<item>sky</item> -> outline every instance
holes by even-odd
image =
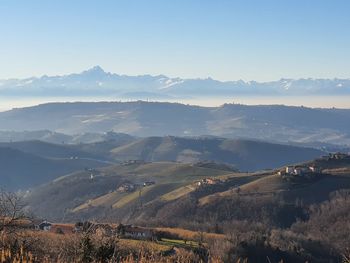
[[[350,1],[346,0],[179,0],[51,0],[0,0],[0,78],[20,78],[45,75],[59,75],[82,71],[98,64],[107,71],[121,74],[134,75],[150,74],[155,75],[164,74],[171,77],[194,78],[205,78],[210,77],[221,80],[249,80],[266,81],[284,78],[350,78]]]

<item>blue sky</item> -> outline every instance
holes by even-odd
[[[0,0],[0,78],[39,76],[45,74],[52,75],[78,72],[96,65],[102,66],[105,70],[122,74],[136,75],[143,74],[177,76],[186,78],[207,77],[223,80],[235,80],[239,79],[264,81],[282,78],[300,78],[304,77],[321,78],[350,78],[350,1],[346,0],[163,0],[116,0],[112,1],[66,0],[47,1],[41,0]]]

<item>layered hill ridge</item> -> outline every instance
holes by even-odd
[[[0,147],[5,148],[9,148],[35,155],[45,158],[67,158],[79,156],[81,158],[90,158],[94,156],[87,152],[82,151],[71,146],[62,144],[57,144],[49,143],[37,140],[32,141],[10,142],[11,143],[0,142]]]
[[[152,162],[155,161],[173,161],[189,163],[208,160],[232,165],[242,171],[253,171],[279,167],[291,163],[295,163],[316,158],[324,153],[316,149],[277,144],[248,140],[238,140],[206,137],[186,138],[167,136],[165,137],[151,137],[137,140],[131,143],[111,150],[111,155],[114,160],[125,161],[132,159],[143,160]]]
[[[2,142],[7,143],[11,142],[34,141],[36,140],[50,143],[59,144],[68,144],[95,143],[110,140],[116,140],[122,142],[120,143],[133,141],[133,137],[127,134],[115,133],[111,131],[107,132],[95,133],[86,133],[86,132],[75,134],[67,134],[55,132],[48,130],[32,130],[30,131],[26,130],[22,131],[6,130],[0,130],[0,143]]]
[[[117,139],[85,144],[55,144],[39,141],[31,141],[0,143],[1,154],[0,161],[2,168],[0,172],[0,179],[4,180],[3,187],[24,190],[47,182],[60,176],[83,169],[90,169],[115,163],[123,163],[132,160],[138,160],[148,162],[162,162],[166,161],[184,163],[212,162],[243,171],[254,171],[263,169],[276,168],[287,164],[300,162],[322,156],[324,152],[316,149],[246,140],[237,140],[209,137],[202,137],[186,138],[169,136],[163,137],[134,138],[126,136],[123,140]]]
[[[218,107],[203,107],[171,103],[149,102],[139,101],[135,102],[101,102],[91,103],[87,102],[65,103],[52,103],[18,109],[0,113],[0,130],[49,130],[68,134],[91,133],[101,133],[109,131],[143,137],[172,135],[177,136],[194,136],[209,135],[233,138],[247,138],[278,142],[313,143],[318,142],[341,145],[350,145],[350,110],[332,109],[323,109],[275,105],[265,106],[251,106],[235,104],[228,104]]]

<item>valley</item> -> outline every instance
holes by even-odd
[[[341,258],[341,253],[348,247],[346,234],[338,235],[347,218],[350,175],[347,110],[276,106],[252,106],[228,104],[217,107],[202,107],[170,103],[139,102],[61,103],[47,104],[0,113],[3,128],[0,132],[0,179],[5,190],[1,197],[13,197],[14,204],[20,203],[21,210],[25,214],[27,225],[19,230],[28,244],[23,256],[30,257],[31,253],[39,255],[48,255],[42,248],[55,249],[49,253],[56,258],[66,254],[71,258],[75,257],[67,246],[80,248],[86,241],[95,258],[103,249],[110,256],[108,248],[112,248],[122,259],[142,257],[158,262],[188,258],[192,262],[203,261],[224,262],[229,256],[238,260],[248,259],[253,262],[262,255],[268,255],[276,261],[280,259],[303,263],[308,260],[322,263]],[[39,246],[30,240],[38,240],[51,244]],[[291,247],[284,240],[294,241],[295,247]],[[24,125],[32,128],[23,131]],[[327,226],[327,235],[322,234]],[[325,259],[316,258],[323,254]],[[35,222],[41,222],[42,229]],[[137,254],[140,249],[144,255]]]
[[[3,0],[0,4],[0,263],[350,263],[350,1],[341,0],[323,1],[212,1],[206,0],[148,1],[95,1],[77,0],[41,1]]]

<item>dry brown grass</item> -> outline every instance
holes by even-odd
[[[17,253],[13,253],[11,249],[9,248],[4,248],[0,249],[0,262],[3,263],[12,262],[17,263],[15,262],[30,263],[37,262],[37,260],[31,252],[26,252],[22,246]]]
[[[131,251],[143,251],[159,253],[163,253],[169,251],[171,248],[169,246],[156,243],[156,242],[140,240],[126,239],[119,239],[118,242],[119,247],[126,248],[124,249],[128,249]]]
[[[156,230],[170,233],[176,235],[185,240],[193,240],[197,239],[199,234],[203,235],[203,238],[206,239],[225,239],[226,237],[225,235],[221,234],[212,233],[202,232],[200,233],[196,231],[194,231],[178,228],[170,228],[162,227],[160,228],[155,228]]]
[[[82,250],[81,246],[84,234],[73,234],[65,235],[46,232],[25,230],[14,237],[7,238],[4,243],[0,245],[0,263],[20,262],[27,263],[34,263],[38,262],[51,263],[55,262],[64,263],[78,263],[82,262]],[[160,244],[150,241],[146,241],[126,239],[117,239],[90,235],[91,241],[94,247],[98,248],[101,244],[109,242],[115,247],[113,257],[107,261],[103,261],[93,258],[89,262],[95,263],[102,262],[124,262],[126,263],[137,262],[202,262],[199,256],[189,249],[175,248],[172,246]],[[195,232],[185,230],[181,232],[178,228],[175,232],[180,233],[188,237],[193,237]],[[222,262],[217,259],[214,259],[210,262]],[[21,244],[19,247],[17,244]]]

